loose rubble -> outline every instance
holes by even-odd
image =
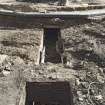
[[[0,94],[0,105],[18,105],[20,100],[21,94],[26,82],[54,81],[69,81],[72,89],[74,105],[105,105],[105,20],[104,18],[98,19],[100,20],[90,18],[86,20],[76,19],[65,19],[55,18],[45,19],[39,18],[35,20],[33,17],[31,21],[27,18],[19,17],[14,20],[13,21],[14,17],[2,16],[0,14],[0,23],[1,21],[0,27]],[[64,52],[63,54],[66,58],[66,64],[59,63],[43,62],[43,64],[40,63],[40,54],[42,50],[41,42],[43,41],[43,27],[48,26],[52,27],[52,25],[55,27],[60,27],[61,37],[63,41],[64,47]],[[36,9],[34,3],[31,7],[27,4],[28,12],[32,11],[37,12],[46,13],[49,8],[44,5],[42,9],[38,7]],[[19,11],[26,11],[21,8],[27,6],[21,5],[19,8],[19,4],[12,5],[10,4],[7,8],[7,4],[5,4],[4,9],[12,8],[13,10],[16,9]],[[63,9],[67,10],[67,8],[58,8],[50,7],[54,11],[58,10],[59,11]],[[68,6],[68,11],[70,8]],[[1,22],[4,19],[3,23]],[[15,9],[14,7],[17,5]]]

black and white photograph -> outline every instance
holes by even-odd
[[[0,0],[0,105],[105,105],[105,0]]]

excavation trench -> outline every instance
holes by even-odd
[[[72,96],[71,90],[69,82],[27,82],[26,85],[26,98],[25,105],[73,105]]]
[[[61,63],[61,55],[63,52],[63,45],[61,41],[59,40],[61,39],[60,30],[59,28],[45,28],[44,31],[44,35],[43,39],[44,37],[43,44],[43,49],[41,53],[41,55],[40,59],[41,57],[40,61],[41,63],[45,62],[46,64],[46,62],[57,63]]]

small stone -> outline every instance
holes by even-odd
[[[103,98],[103,96],[102,95],[99,95],[95,96],[95,99],[98,100],[102,100]]]
[[[41,71],[40,69],[39,74],[42,75],[43,73],[42,69]]]
[[[54,74],[53,73],[51,77],[54,79],[58,78],[56,77],[58,76]]]
[[[98,68],[100,67],[96,65],[96,68]]]
[[[47,78],[52,79],[56,79],[58,77],[54,74],[50,74],[46,76]]]
[[[97,80],[101,83],[103,84],[104,82],[104,78],[98,74],[97,75]]]
[[[79,80],[80,79],[76,79],[76,85],[79,86],[81,84]]]
[[[67,62],[67,64],[65,66],[68,68],[73,68],[73,63],[71,62]]]
[[[6,64],[4,69],[7,71],[11,71],[11,63],[9,61],[8,64]]]
[[[79,98],[78,99],[79,101],[83,101],[84,100],[84,96],[81,91],[77,91],[77,94]]]
[[[101,68],[99,68],[99,70],[102,74],[103,73],[103,69]]]
[[[77,91],[77,95],[80,96],[82,96],[82,92],[81,91]]]
[[[10,73],[10,71],[3,70],[2,72],[4,76],[8,76]]]
[[[88,91],[90,91],[90,95],[94,95],[95,94],[95,90],[91,89]]]
[[[81,97],[77,98],[80,100],[78,101],[83,101],[83,98]]]
[[[7,55],[1,55],[0,53],[0,64],[4,62],[4,60],[9,56]]]
[[[24,64],[24,60],[19,57],[18,57],[14,60],[14,64]]]

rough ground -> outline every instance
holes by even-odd
[[[57,64],[48,63],[37,66],[34,64],[35,60],[35,56],[37,59],[37,55],[36,52],[38,51],[40,43],[40,39],[39,32],[37,34],[35,29],[31,30],[22,30],[8,29],[1,29],[0,32],[0,105],[18,105],[19,100],[19,96],[21,88],[20,87],[24,81],[40,81],[55,80],[70,81],[72,86],[72,91],[74,98],[74,105],[105,105],[105,21],[104,19],[100,21],[93,20],[91,23],[86,23],[78,22],[74,25],[70,25],[70,27],[64,29],[63,28],[61,32],[65,47],[65,54],[67,57],[68,62],[67,65]],[[35,35],[37,36],[39,37],[35,37]]]
[[[28,64],[29,60],[31,62],[36,62],[38,56],[39,50],[38,50],[40,45],[41,31],[37,29],[36,31],[34,30],[20,30],[16,29],[15,31],[14,29],[2,30],[1,28],[0,33],[0,105],[14,105],[18,104],[19,100],[20,89],[22,77],[21,75],[23,70],[25,69],[24,66],[24,65]]]
[[[43,65],[35,66],[35,64],[31,61],[26,62],[27,58],[23,59],[20,55],[15,56],[11,55],[14,47],[20,47],[20,44],[16,44],[11,45],[10,43],[8,44],[10,47],[6,46],[5,43],[0,44],[1,48],[0,46],[0,51],[2,51],[1,55],[4,60],[1,62],[1,66],[0,68],[1,72],[0,83],[1,83],[0,90],[0,101],[0,105],[6,105],[7,102],[8,104],[9,105],[16,105],[11,102],[16,103],[18,99],[19,98],[15,98],[19,92],[20,80],[29,81],[36,81],[57,80],[70,80],[72,85],[72,89],[74,98],[74,105],[105,105],[105,53],[105,26],[105,22],[104,20],[100,22],[95,22],[87,23],[82,25],[78,24],[78,25],[67,28],[63,30],[62,31],[62,39],[64,40],[65,48],[65,54],[67,55],[67,59],[71,62],[66,65],[58,64],[54,64],[48,63]],[[11,41],[11,40],[10,36],[5,36],[4,31],[0,37],[4,37],[0,39],[1,42],[5,42],[5,40]],[[22,37],[18,40],[19,37],[15,37],[17,41],[23,41]],[[5,52],[9,48],[11,49],[10,53],[9,51]],[[27,34],[27,31],[24,31],[24,34]],[[9,32],[12,33],[11,29]],[[15,79],[12,78],[12,74],[13,76]],[[7,55],[9,56],[4,56],[2,55]],[[3,50],[1,50],[2,47]]]
[[[82,25],[78,23],[78,25],[64,29],[63,31],[62,29],[62,37],[64,41],[65,45],[65,55],[67,55],[67,58],[70,63],[68,62],[67,68],[68,67],[72,68],[77,71],[78,75],[76,77],[76,84],[74,88],[74,96],[76,97],[74,103],[75,101],[75,105],[105,105],[105,83],[105,44],[105,22],[104,20],[100,22],[99,21],[88,23]]]

